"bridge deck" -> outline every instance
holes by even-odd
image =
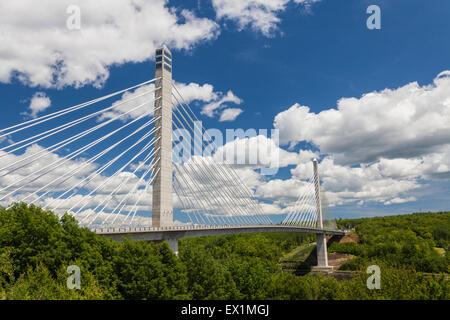
[[[296,226],[272,225],[257,225],[253,226],[249,226],[215,226],[177,227],[155,228],[112,229],[98,229],[94,230],[97,234],[106,236],[116,241],[121,241],[125,238],[129,238],[131,240],[143,240],[147,241],[168,240],[183,238],[209,236],[267,232],[296,232],[335,235],[345,235],[347,232],[340,230],[324,229]]]

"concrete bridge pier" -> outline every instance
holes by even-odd
[[[297,232],[317,235],[318,251],[317,257],[325,257],[318,259],[318,267],[327,267],[326,235],[337,236],[344,236],[346,231],[336,230],[325,230],[314,227],[288,226],[286,225],[269,225],[265,226],[259,225],[257,226],[240,226],[192,228],[163,229],[141,230],[100,231],[96,233],[118,242],[122,242],[124,238],[128,238],[134,241],[157,241],[155,242],[167,241],[170,247],[176,254],[178,251],[178,240],[181,238],[227,235],[234,234],[247,234],[273,232]]]
[[[316,233],[317,262],[317,266],[313,267],[313,270],[324,271],[330,271],[334,268],[332,266],[328,266],[327,245],[326,233]],[[316,159],[314,159],[313,162],[314,179],[315,189],[315,194],[317,213],[317,227],[323,230],[323,222],[321,202],[320,185],[320,181],[318,169],[318,163]]]
[[[332,266],[328,266],[327,244],[327,241],[326,234],[322,233],[318,233],[317,235],[316,233],[316,239],[317,261],[317,266],[314,266],[312,269],[316,271],[330,271],[334,268]]]
[[[173,237],[175,238],[170,238],[167,240],[170,248],[178,257],[178,238]]]

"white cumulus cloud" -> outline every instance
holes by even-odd
[[[381,91],[364,94],[361,98],[343,98],[338,101],[336,109],[330,109],[317,113],[311,112],[309,107],[296,104],[287,110],[280,113],[275,117],[274,126],[280,130],[280,140],[282,144],[295,144],[301,141],[307,141],[316,145],[322,153],[331,154],[338,163],[355,164],[363,162],[368,163],[381,158],[410,158],[437,152],[450,143],[450,71],[444,71],[435,78],[432,84],[420,86],[416,81],[395,89],[385,89]]]
[[[29,104],[28,110],[29,108],[29,113],[24,113],[26,114],[33,118],[36,118],[38,114],[44,111],[51,106],[51,101],[49,97],[43,92],[36,92],[31,99],[30,106]]]
[[[202,85],[192,82],[187,84],[183,83],[175,83],[176,89],[173,90],[174,97],[172,97],[172,101],[175,107],[183,103],[183,107],[179,106],[179,110],[183,110],[184,104],[194,102],[201,104],[201,114],[205,114],[209,117],[214,117],[220,115],[219,121],[234,121],[244,110],[236,108],[226,108],[226,103],[232,103],[239,104],[243,101],[239,98],[230,90],[225,95],[220,91],[215,91],[213,85],[206,83]],[[133,91],[129,91],[121,95],[119,99],[112,104],[113,108],[103,113],[99,119],[101,120],[113,118],[125,113],[130,112],[125,116],[120,119],[126,120],[132,118],[136,118],[142,115],[153,115],[154,109],[154,96],[155,85],[152,83],[140,87]],[[181,94],[182,99],[177,93]]]
[[[249,26],[255,30],[260,31],[266,36],[270,36],[275,29],[277,29],[280,20],[277,15],[282,11],[284,11],[289,0],[253,0],[249,1],[231,0],[214,0],[212,1],[218,20],[223,18],[236,21],[239,28],[241,30],[248,26]]]
[[[222,95],[219,99],[208,104],[203,107],[201,113],[209,117],[214,117],[218,110],[225,108],[227,106],[226,103],[242,104],[242,100],[235,95],[231,90],[229,90],[226,95]]]
[[[278,16],[287,9],[290,0],[250,0],[246,1],[238,0],[213,0],[212,3],[216,13],[217,19],[225,19],[235,21],[240,31],[247,27],[262,33],[264,36],[269,37],[273,36],[276,30],[278,30],[281,20]],[[294,0],[293,2],[300,5],[308,12],[309,12],[313,3],[321,1],[322,0]]]
[[[78,87],[89,84],[101,86],[109,76],[108,67],[129,62],[141,62],[153,57],[156,48],[164,43],[173,49],[189,49],[201,42],[215,39],[219,32],[218,25],[210,19],[197,17],[191,11],[170,6],[169,0],[95,0],[44,0],[37,2],[32,0],[0,1],[0,41],[2,45],[0,49],[0,81],[7,83],[16,78],[29,86],[56,87],[73,86]],[[79,30],[70,30],[67,26],[67,20],[72,16],[66,12],[70,5],[78,6],[81,14],[80,18],[81,24]]]
[[[234,121],[243,111],[242,109],[238,108],[228,108],[223,111],[219,119],[220,122],[229,121]]]

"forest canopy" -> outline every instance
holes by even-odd
[[[329,248],[330,252],[350,253],[357,256],[343,267],[356,273],[353,279],[339,281],[334,278],[321,275],[309,275],[299,276],[281,271],[279,261],[282,256],[298,246],[315,242],[315,235],[292,233],[254,234],[181,239],[178,257],[169,249],[168,244],[126,240],[120,244],[98,235],[85,228],[79,227],[75,218],[67,214],[59,218],[50,211],[46,211],[36,206],[19,203],[7,209],[0,207],[0,299],[277,299],[449,299],[449,285],[444,276],[449,272],[449,235],[450,213],[431,213],[348,220],[339,220],[337,225],[354,228],[360,240],[357,244],[333,243]],[[382,271],[382,290],[369,290],[366,286],[366,267],[371,264],[378,264]],[[67,268],[71,265],[79,266],[81,273],[81,289],[68,289],[66,283],[68,277]],[[425,277],[424,272],[434,274]],[[444,250],[443,254],[436,248]]]

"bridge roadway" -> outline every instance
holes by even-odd
[[[124,228],[94,229],[97,234],[105,236],[119,242],[126,238],[136,241],[140,240],[149,241],[169,241],[170,246],[177,250],[177,245],[173,244],[180,238],[199,237],[220,235],[241,234],[267,232],[294,232],[309,233],[344,236],[346,232],[341,230],[323,229],[299,226],[275,225],[250,225],[246,226],[198,226],[192,227],[178,226],[154,228],[134,228],[128,229]]]

